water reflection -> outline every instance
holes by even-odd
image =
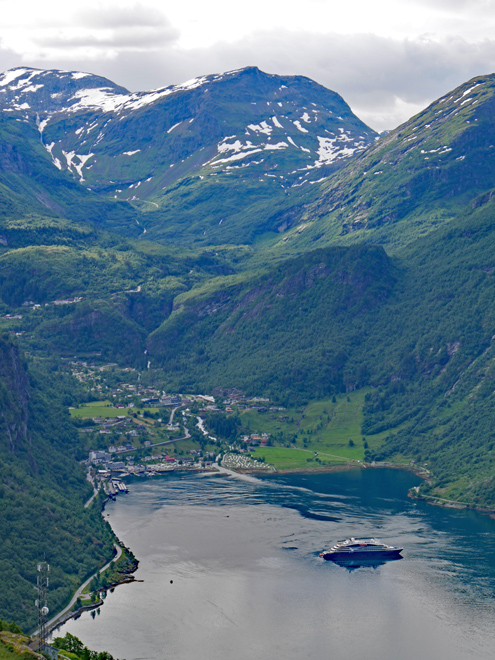
[[[406,492],[418,482],[414,475],[394,471],[370,470],[320,475],[269,476],[244,480],[229,477],[205,478],[198,475],[176,474],[131,485],[131,493],[109,505],[110,522],[122,540],[134,550],[141,563],[136,577],[142,580],[109,593],[99,617],[85,615],[62,628],[82,638],[87,646],[130,660],[171,658],[185,660],[195,657],[219,660],[280,660],[315,660],[328,657],[346,658],[358,655],[372,659],[416,660],[418,656],[456,660],[491,660],[495,644],[493,587],[495,583],[495,521],[472,512],[440,509],[407,499]],[[319,558],[318,553],[344,537],[374,537],[404,548],[404,560],[342,566]]]
[[[346,569],[350,572],[359,569],[376,569],[387,564],[387,563],[401,560],[404,558],[400,556],[398,557],[393,557],[386,559],[356,559],[336,558],[328,560],[339,566]]]

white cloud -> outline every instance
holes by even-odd
[[[427,7],[429,9],[436,8],[449,13],[457,13],[467,11],[471,16],[474,11],[478,12],[483,11],[492,11],[495,5],[494,0],[412,0],[413,4]]]
[[[113,29],[107,29],[88,31],[79,29],[52,32],[48,31],[33,38],[33,44],[41,50],[46,58],[53,58],[59,55],[58,51],[62,51],[61,55],[67,57],[74,57],[81,48],[95,50],[94,56],[99,56],[105,57],[106,48],[111,48],[119,52],[138,49],[148,51],[158,47],[163,48],[176,41],[177,32],[169,26],[140,26],[133,28],[126,26]]]
[[[128,28],[165,26],[169,26],[169,21],[161,11],[154,7],[137,3],[137,4],[121,7],[117,12],[115,7],[109,6],[101,6],[86,8],[77,11],[74,15],[78,24],[93,28]]]
[[[145,69],[151,86],[155,86],[159,76],[162,84],[179,82],[194,76],[254,65],[270,73],[305,75],[342,95],[360,117],[374,128],[381,130],[394,127],[425,107],[432,101],[474,76],[495,71],[495,40],[486,40],[480,43],[471,43],[459,38],[450,38],[439,41],[424,38],[398,40],[370,35],[312,35],[277,31],[257,34],[233,44],[221,43],[209,48],[190,50],[171,49],[155,54],[153,61],[139,67]],[[140,73],[127,70],[125,76],[116,81],[134,89],[144,82]],[[115,75],[119,66],[117,61],[113,63]]]
[[[18,65],[88,70],[107,77],[132,90],[144,90],[182,82],[193,77],[253,65],[271,73],[305,75],[341,94],[362,119],[378,130],[393,127],[424,107],[430,102],[473,76],[495,71],[495,0],[378,0],[374,3],[352,0],[338,4],[329,0],[308,0],[303,11],[280,1],[250,0],[250,10],[239,20],[237,6],[229,0],[212,0],[208,3],[186,0],[168,5],[165,16],[161,0],[120,0],[118,6],[109,0],[103,5],[97,0],[87,0],[83,6],[79,1],[45,0],[27,13],[22,2],[5,4],[0,31],[0,69]]]
[[[93,60],[114,58],[127,50],[149,50],[157,47],[164,48],[177,41],[180,35],[179,29],[175,28],[161,10],[151,4],[129,3],[123,0],[121,6],[117,6],[111,1],[103,7],[90,1],[81,8],[81,2],[63,3],[58,0],[48,0],[45,3],[33,6],[33,11],[23,15],[14,7],[2,16],[3,26],[0,32],[1,43],[6,48],[19,54],[23,61],[35,60],[47,62],[62,59],[75,60],[80,57],[86,57]]]

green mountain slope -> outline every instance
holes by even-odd
[[[62,397],[63,387],[60,380],[56,388],[50,378],[28,369],[15,344],[4,335],[0,339],[0,503],[0,571],[1,579],[0,602],[0,618],[15,619],[23,629],[29,630],[35,627],[37,620],[34,604],[37,562],[45,557],[52,565],[50,585],[50,607],[55,610],[63,605],[83,578],[113,556],[113,537],[108,525],[104,523],[97,506],[84,509],[84,502],[91,494],[92,490],[85,477],[85,472],[79,462],[77,433],[70,423],[66,407]]]
[[[293,251],[330,243],[371,242],[388,245],[393,249],[425,234],[455,217],[462,208],[478,196],[495,187],[495,124],[493,120],[495,103],[495,74],[473,79],[433,103],[425,110],[379,140],[328,180],[319,184],[318,199],[309,202],[292,231],[283,237],[285,242],[279,249]]]
[[[2,318],[2,325],[17,333],[23,346],[36,355],[100,354],[101,359],[156,370],[168,389],[205,392],[232,387],[285,402],[299,402],[366,387],[363,429],[367,436],[387,435],[386,441],[371,459],[403,458],[429,464],[434,477],[422,490],[480,505],[495,506],[492,424],[492,340],[495,335],[493,232],[495,178],[493,104],[494,75],[477,78],[458,88],[345,164],[342,157],[315,167],[315,141],[345,110],[342,99],[305,79],[273,77],[251,69],[194,81],[189,85],[133,95],[98,78],[66,88],[67,72],[45,77],[67,94],[55,110],[47,110],[48,97],[21,109],[36,72],[25,70],[7,101],[31,116],[3,118],[5,167],[1,173],[0,312],[23,318]],[[327,138],[327,154],[348,142],[336,137],[365,135],[357,119],[352,127]],[[98,225],[140,232],[138,241],[98,229]],[[83,146],[99,152],[95,161],[76,159]],[[267,148],[290,138],[299,147]],[[330,177],[311,185],[327,168],[334,168]],[[33,119],[34,111],[48,113],[39,125]],[[108,193],[133,202],[108,200]],[[64,156],[63,172],[53,164]]]
[[[322,397],[337,392],[372,386],[365,403],[363,431],[366,436],[387,433],[388,437],[380,452],[368,458],[386,459],[398,455],[430,466],[434,476],[432,484],[424,487],[425,493],[441,486],[442,493],[476,505],[495,506],[493,450],[493,338],[495,334],[494,202],[477,202],[476,207],[399,251],[391,262],[381,248],[362,246],[320,249],[266,271],[262,277],[247,278],[233,285],[176,298],[172,315],[149,337],[147,345],[152,365],[163,367],[166,377],[179,388],[211,390],[215,385],[238,388],[286,402]]]
[[[378,391],[369,396],[365,414],[364,433],[371,433],[391,429],[387,443],[377,457],[383,459],[397,452],[412,457],[418,462],[428,462],[435,477],[432,484],[422,488],[424,492],[480,506],[494,507],[495,503],[495,464],[493,426],[493,339],[495,335],[494,261],[495,235],[493,228],[495,208],[491,201],[451,222],[449,226],[431,234],[401,253],[401,258],[407,267],[404,283],[404,294],[388,314],[389,364],[383,364],[389,373]]]
[[[129,204],[104,199],[75,182],[71,176],[58,170],[53,164],[50,156],[41,144],[36,126],[26,121],[20,121],[9,113],[0,113],[0,232],[3,236],[3,244],[8,243],[8,237],[5,233],[12,226],[18,226],[21,218],[33,223],[40,219],[66,219],[78,222],[89,222],[115,229],[124,229],[127,234],[136,236],[142,233],[135,219],[135,212]]]
[[[313,252],[282,264],[276,269],[205,296],[191,296],[176,299],[174,313],[148,338],[147,347],[151,365],[163,367],[169,379],[179,388],[210,391],[216,386],[236,387],[254,394],[264,393],[278,400],[291,400],[317,398],[367,383],[367,374],[352,357],[367,331],[371,315],[383,306],[394,284],[394,269],[382,248],[357,246],[353,248],[330,248]]]
[[[100,353],[102,358],[128,365],[142,366],[146,365],[145,350],[145,337],[159,326],[172,312],[174,298],[211,278],[231,274],[244,255],[244,250],[227,248],[215,250],[179,251],[144,241],[129,241],[117,235],[103,232],[88,224],[78,224],[59,219],[38,218],[34,220],[10,221],[4,235],[6,245],[0,255],[0,313],[5,316],[0,322],[7,329],[21,333],[21,340],[26,350],[55,355],[71,355],[90,352]]]
[[[54,170],[61,170],[84,189],[99,193],[107,202],[106,214],[115,211],[105,226],[129,234],[140,222],[152,238],[179,242],[224,243],[245,243],[266,230],[263,224],[273,213],[273,203],[282,203],[287,192],[334,172],[353,154],[361,151],[376,138],[376,133],[357,118],[339,95],[302,76],[280,76],[267,74],[254,67],[201,77],[182,84],[147,92],[132,93],[103,78],[79,72],[17,68],[0,75],[0,107],[4,114],[30,128],[37,146],[43,146]],[[116,204],[115,199],[130,202],[141,212],[133,217],[127,204]],[[270,223],[276,231],[284,222]]]

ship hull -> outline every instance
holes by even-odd
[[[361,549],[340,551],[326,552],[321,553],[320,556],[327,561],[342,562],[360,560],[364,559],[369,560],[377,560],[401,558],[401,554],[402,548],[392,548],[390,549],[367,549],[369,550]]]

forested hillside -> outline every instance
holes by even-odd
[[[63,382],[59,377],[55,387],[54,376],[29,369],[15,342],[3,334],[0,338],[0,503],[0,569],[1,581],[0,618],[14,620],[25,630],[33,629],[38,621],[34,605],[37,562],[44,559],[51,564],[50,591],[50,605],[53,610],[59,609],[85,577],[113,556],[113,533],[101,517],[98,507],[84,508],[84,503],[91,494],[92,489],[78,460],[81,456],[76,432],[69,420],[67,406],[71,401],[70,389],[64,392]]]
[[[238,387],[253,395],[260,393],[283,402],[321,398],[334,393],[366,385],[369,377],[368,371],[359,359],[359,349],[370,330],[371,325],[393,290],[396,277],[395,269],[382,247],[357,246],[352,248],[330,248],[314,251],[296,259],[284,262],[275,269],[212,293],[194,296],[190,294],[176,298],[174,313],[148,338],[147,349],[152,364],[163,368],[167,378],[179,389],[210,391],[220,383],[225,387]]]
[[[421,463],[429,462],[435,477],[433,485],[449,486],[444,492],[477,505],[495,505],[495,490],[492,486],[492,427],[493,405],[492,342],[495,335],[495,235],[493,231],[495,205],[488,197],[479,200],[450,224],[409,245],[391,260],[381,248],[361,247],[318,250],[289,261],[257,278],[208,295],[177,297],[173,314],[147,340],[151,360],[163,368],[166,378],[178,388],[211,390],[217,382],[268,396],[282,402],[304,401],[371,385],[364,411],[363,434],[390,433],[382,451],[367,458],[384,460],[398,454]]]

